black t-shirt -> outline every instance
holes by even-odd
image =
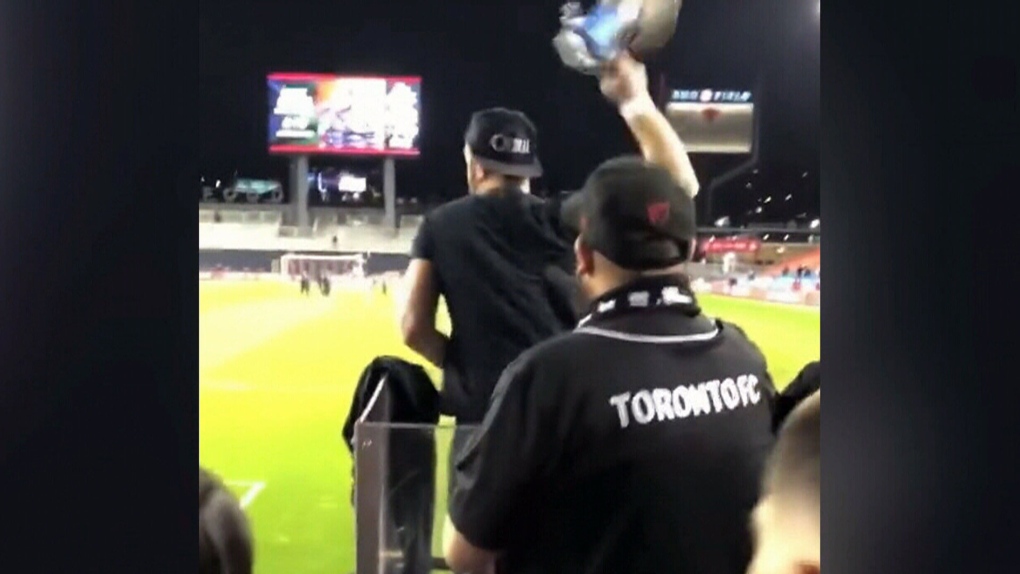
[[[744,574],[752,554],[748,520],[759,493],[760,474],[772,443],[771,404],[775,391],[761,352],[736,326],[704,317],[694,305],[657,306],[647,295],[677,287],[661,280],[640,282],[595,306],[604,309],[631,301],[630,308],[593,317],[576,330],[536,346],[510,365],[500,380],[483,423],[463,449],[457,462],[457,486],[448,507],[451,520],[468,541],[479,547],[501,552],[500,574],[571,572],[626,574]]]
[[[538,199],[517,189],[507,189],[497,194],[467,196],[442,206],[426,216],[413,243],[411,257],[430,261],[451,316],[452,332],[445,359],[443,392],[444,412],[455,415],[460,423],[475,423],[481,420],[500,374],[506,366],[528,348],[573,326],[573,314],[565,311],[561,295],[546,277],[549,267],[569,268],[573,248],[559,229],[559,201]]]
[[[774,430],[778,431],[788,416],[801,402],[820,388],[820,361],[815,361],[807,364],[781,393],[776,398],[773,423]]]

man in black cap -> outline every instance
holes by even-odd
[[[446,559],[455,572],[515,574],[537,572],[743,574],[752,554],[747,518],[756,501],[761,471],[773,441],[770,405],[775,392],[762,354],[737,326],[703,316],[681,267],[693,252],[696,232],[693,202],[667,170],[639,158],[618,158],[605,163],[590,176],[580,194],[566,204],[567,221],[580,232],[574,248],[579,283],[592,304],[576,329],[533,347],[508,366],[499,381],[482,424],[460,452],[444,541]]]
[[[407,290],[402,315],[402,331],[405,343],[435,365],[442,367],[444,412],[455,415],[459,424],[480,423],[500,373],[512,360],[529,347],[574,326],[577,317],[565,292],[568,288],[547,277],[550,269],[572,269],[571,238],[561,226],[561,203],[556,200],[542,200],[529,194],[529,180],[541,175],[536,128],[524,113],[503,108],[493,108],[473,114],[465,135],[464,155],[469,195],[438,208],[426,217],[412,246],[411,261],[406,273]],[[666,118],[656,108],[649,95],[645,68],[627,55],[608,65],[599,82],[602,92],[620,111],[647,159],[666,168],[681,185],[675,191],[693,197],[699,187],[683,145]],[[440,294],[445,297],[453,328],[449,339],[436,329],[436,311]]]

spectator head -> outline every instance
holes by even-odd
[[[204,469],[199,468],[199,574],[251,574],[253,570],[253,544],[248,522],[238,502],[224,486],[220,480]]]
[[[821,571],[820,554],[820,391],[816,391],[795,408],[781,428],[778,440],[766,467],[761,498],[752,515],[752,528],[755,534],[755,552],[748,574],[817,574]]]
[[[527,190],[529,179],[542,176],[542,168],[538,157],[537,131],[533,123],[524,113],[504,108],[491,108],[474,113],[465,134],[464,154],[468,187],[471,193],[478,193],[509,186],[521,187]]]
[[[563,208],[563,220],[566,227],[577,234],[575,245],[576,270],[585,296],[592,300],[643,275],[679,274],[694,251],[696,232],[694,200],[684,192],[667,170],[638,157],[620,157],[605,162],[590,175],[581,191],[567,199]]]

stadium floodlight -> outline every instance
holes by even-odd
[[[363,279],[366,273],[364,267],[367,259],[363,254],[347,255],[314,255],[289,253],[281,256],[279,263],[279,272],[286,279],[296,279],[302,272],[306,272],[310,275],[315,276],[324,273],[330,276],[347,278],[357,280]]]
[[[816,229],[820,227],[820,219],[815,219],[810,222],[810,228],[812,229]]]

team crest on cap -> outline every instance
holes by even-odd
[[[508,153],[518,155],[525,155],[531,153],[531,143],[529,139],[509,136],[501,134],[494,134],[490,140],[490,147],[495,151],[501,153]]]
[[[647,214],[649,222],[653,225],[661,225],[669,218],[670,212],[670,206],[668,202],[655,202],[647,205]]]

